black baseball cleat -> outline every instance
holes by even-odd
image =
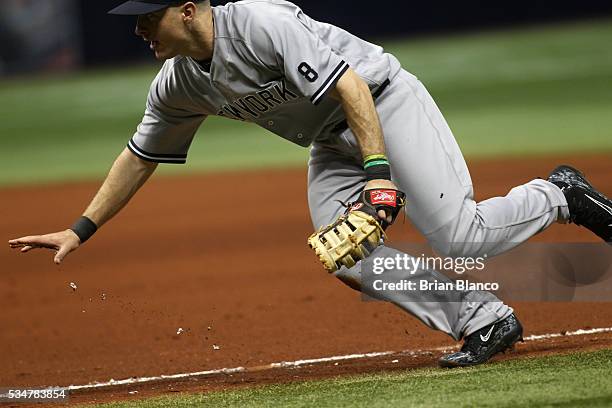
[[[569,221],[577,225],[583,226],[590,230],[608,243],[612,243],[612,201],[598,191],[589,183],[581,172],[567,165],[563,165],[555,169],[549,176],[548,181],[556,185],[561,189],[567,200],[570,217]]]
[[[460,351],[452,354],[446,355],[440,358],[439,363],[440,367],[449,368],[475,366],[486,362],[496,354],[505,351],[513,346],[517,342],[522,339],[523,327],[513,314],[503,320],[487,326],[470,335],[465,338],[464,343]]]

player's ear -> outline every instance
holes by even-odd
[[[195,3],[191,2],[185,2],[181,8],[181,12],[183,17],[183,20],[187,23],[191,23],[194,19],[197,11],[197,7]]]

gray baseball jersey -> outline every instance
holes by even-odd
[[[311,217],[316,228],[330,223],[345,210],[338,201],[354,201],[367,184],[360,149],[338,102],[325,96],[350,65],[368,84],[375,98],[394,182],[407,196],[406,214],[439,253],[454,256],[494,255],[512,248],[555,222],[568,206],[557,186],[542,180],[536,180],[512,190],[507,196],[476,203],[469,171],[451,130],[428,92],[416,77],[401,69],[399,62],[380,48],[331,25],[314,21],[293,4],[280,0],[248,0],[213,8],[215,31],[214,56],[207,67],[190,58],[178,57],[166,62],[151,87],[144,119],[129,144],[131,151],[143,159],[159,162],[184,163],[195,132],[206,116],[215,115],[256,123],[301,146],[313,145],[309,167],[309,202]],[[458,339],[511,314],[512,310],[489,292],[473,292],[460,294],[470,302],[459,302],[439,293],[439,303],[433,304],[413,293],[380,293],[381,298],[394,303],[429,325]],[[338,271],[335,275],[352,287],[362,278],[359,262],[355,267]],[[394,258],[399,252],[382,244],[373,255]],[[421,269],[414,279],[441,280],[442,275]],[[397,270],[391,275],[398,279],[405,279],[405,271]]]
[[[150,88],[144,117],[129,145],[133,153],[145,160],[168,163],[185,163],[189,147],[198,128],[207,115],[215,115],[255,123],[288,140],[302,146],[309,146],[314,140],[327,137],[345,120],[340,104],[326,95],[350,66],[365,80],[374,92],[400,71],[400,62],[380,47],[369,43],[337,27],[311,19],[294,4],[281,0],[248,0],[213,8],[215,35],[213,58],[207,67],[190,58],[181,56],[166,61]]]

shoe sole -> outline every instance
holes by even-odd
[[[439,366],[443,368],[448,368],[469,367],[483,364],[489,361],[492,357],[509,349],[513,348],[516,343],[522,339],[522,330],[519,329],[518,333],[511,332],[502,338],[496,347],[494,347],[487,357],[483,361],[474,363],[460,363],[443,360],[439,360]]]

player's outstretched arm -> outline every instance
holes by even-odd
[[[134,155],[126,148],[115,161],[104,183],[77,224],[81,225],[75,229],[81,234],[86,233],[91,234],[118,213],[155,171],[157,164],[144,161]],[[47,248],[55,251],[54,263],[60,264],[67,255],[78,248],[83,242],[73,228],[58,232],[44,235],[22,237],[9,241],[9,246],[14,249],[19,249],[23,254],[37,248]]]

